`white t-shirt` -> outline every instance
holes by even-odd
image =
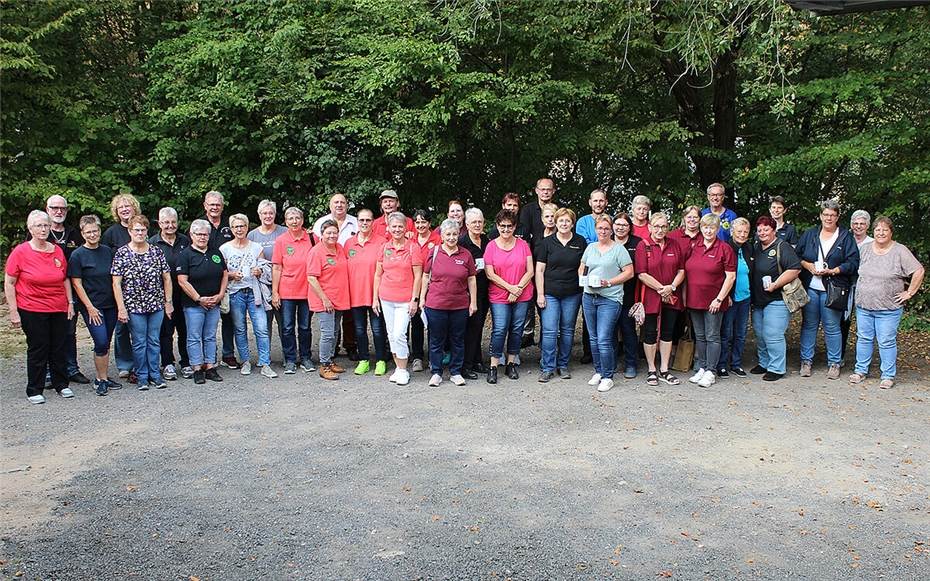
[[[828,255],[838,238],[839,232],[839,228],[837,228],[829,239],[825,240],[818,236],[818,240],[822,251],[818,249],[818,260],[826,263],[826,255]],[[821,276],[814,275],[811,280],[810,287],[816,290],[824,291],[826,290]]]
[[[234,247],[232,241],[222,244],[219,250],[222,253],[227,265],[227,270],[231,273],[236,272],[240,272],[244,275],[241,280],[235,281],[230,278],[227,287],[229,292],[233,293],[246,288],[251,288],[254,277],[251,270],[257,266],[258,258],[262,256],[262,246],[255,242],[251,241],[243,248]]]

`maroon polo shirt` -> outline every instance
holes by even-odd
[[[435,261],[432,252],[425,257],[425,263],[424,272],[430,275],[429,285],[424,306],[429,308],[443,310],[453,310],[468,309],[470,302],[470,296],[468,290],[468,277],[476,275],[476,268],[473,256],[470,252],[458,247],[454,253],[449,255],[440,246],[435,253]]]
[[[708,310],[711,302],[717,297],[723,285],[726,272],[736,272],[736,261],[735,254],[729,244],[716,237],[709,248],[703,243],[703,236],[701,242],[693,247],[685,263],[685,268],[687,284],[687,305],[688,309]],[[729,305],[729,297],[721,303],[720,311],[725,310]]]
[[[684,228],[682,227],[672,231],[667,234],[667,238],[674,241],[680,245],[684,252],[683,255],[686,260],[691,250],[698,244],[704,240],[699,230],[694,237],[689,237],[685,232]]]
[[[641,241],[636,249],[634,258],[635,272],[649,274],[662,284],[667,285],[672,283],[678,271],[684,267],[683,251],[680,245],[674,241],[666,239],[664,247],[660,247],[651,237]],[[663,304],[659,295],[656,291],[641,283],[641,288],[645,290],[643,300],[646,314],[658,314]],[[684,308],[680,287],[672,295],[678,298],[675,304],[666,304],[677,311]],[[640,301],[639,294],[635,300]]]

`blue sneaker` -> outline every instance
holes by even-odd
[[[108,395],[109,389],[109,383],[107,380],[103,380],[95,379],[94,381],[95,391],[96,395],[100,396],[104,396]]]

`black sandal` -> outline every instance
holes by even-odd
[[[675,376],[666,371],[663,372],[660,372],[659,377],[662,381],[670,385],[678,385],[682,382]]]
[[[658,377],[656,371],[648,371],[646,379],[646,383],[651,386],[658,386]]]

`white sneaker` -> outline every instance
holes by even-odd
[[[242,363],[240,373],[243,375],[250,375],[252,371],[252,367],[250,361],[246,361]]]
[[[433,374],[430,379],[429,382],[429,386],[432,387],[439,387],[442,381],[442,379],[441,375],[437,374]]]
[[[404,369],[400,369],[397,381],[397,385],[403,386],[408,384],[410,379],[410,375],[408,371]]]
[[[705,368],[700,368],[694,375],[689,378],[689,382],[696,384],[699,384],[706,372]]]
[[[709,387],[715,383],[716,377],[713,372],[708,370],[704,374],[701,378],[697,385],[700,387],[705,388]]]
[[[194,369],[190,366],[186,366],[181,369],[181,374],[183,378],[188,379],[192,378],[194,373]]]
[[[67,388],[63,388],[60,392],[58,392],[60,397],[65,398],[73,398],[75,394],[74,393],[70,388],[66,387]]]
[[[596,386],[600,384],[601,380],[602,379],[600,374],[599,373],[595,373],[588,382],[588,385],[592,386]]]
[[[610,378],[604,378],[599,381],[597,389],[598,392],[606,392],[610,390],[614,385],[614,381]]]
[[[163,374],[164,379],[169,380],[177,380],[177,372],[175,367],[173,364],[169,364],[164,367]]]
[[[453,375],[449,377],[451,378],[450,379],[453,384],[457,386],[464,386],[466,383],[466,381],[462,375]]]
[[[130,371],[126,370],[119,370],[118,374],[118,378],[123,379],[128,379],[130,374]]]
[[[27,400],[32,404],[42,404],[46,403],[46,398],[41,394],[31,396],[27,396]]]
[[[389,380],[389,381],[393,383],[397,383],[399,376],[400,372],[400,368],[395,368],[395,371],[390,375]]]
[[[275,378],[279,375],[272,369],[270,365],[265,365],[261,367],[261,375],[268,378]]]
[[[415,372],[419,372],[423,371],[423,361],[420,359],[414,359],[412,362],[411,367],[411,371]]]

